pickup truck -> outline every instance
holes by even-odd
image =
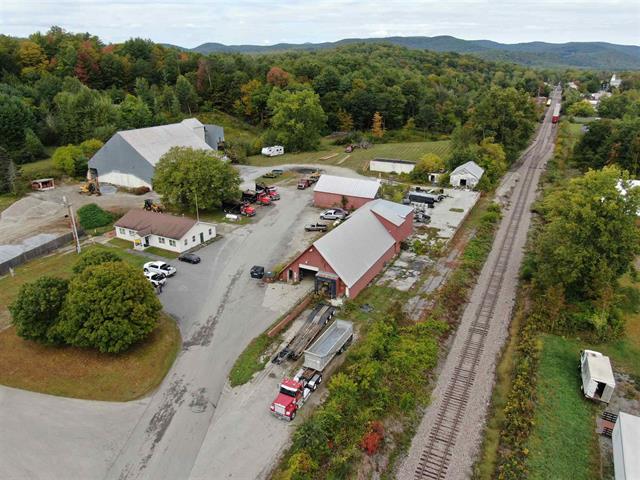
[[[316,231],[326,232],[328,230],[328,226],[325,224],[319,223],[315,223],[313,224],[309,224],[305,225],[305,231],[311,232]]]

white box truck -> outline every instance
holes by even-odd
[[[628,414],[624,412],[620,412],[613,430],[612,438],[615,480],[629,480],[640,479],[640,417]]]
[[[262,155],[268,156],[270,157],[282,155],[284,154],[284,147],[282,146],[269,146],[267,147],[263,147],[261,150]]]
[[[582,380],[582,384],[581,388],[585,397],[591,399],[600,401],[605,403],[609,403],[615,387],[615,381],[611,365],[609,358],[599,352],[588,350],[583,350],[580,355],[580,368]]]

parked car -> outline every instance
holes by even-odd
[[[163,285],[166,283],[166,277],[165,275],[161,273],[145,272],[144,274],[147,279],[151,282],[153,286],[157,288],[158,286]]]
[[[280,169],[274,169],[270,172],[278,176],[279,176],[283,174],[284,172],[284,170]]]
[[[155,261],[151,262],[144,263],[143,270],[145,273],[149,272],[162,274],[168,277],[175,275],[177,271],[176,268],[162,261]]]
[[[309,232],[313,231],[317,231],[326,232],[328,229],[328,225],[320,223],[313,223],[315,224],[311,224],[305,225],[305,231],[309,231]]]
[[[255,265],[251,268],[250,272],[250,276],[253,278],[258,279],[262,279],[264,276],[265,271],[264,267]]]
[[[348,212],[342,209],[330,209],[325,211],[320,215],[320,219],[327,220],[339,220],[337,219],[344,220],[348,216]]]
[[[179,255],[178,260],[184,262],[194,264],[199,264],[201,260],[199,256],[192,253],[181,253],[183,254]]]

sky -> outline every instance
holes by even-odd
[[[507,43],[542,41],[558,43],[573,41],[605,41],[613,43],[640,45],[640,0],[425,0],[421,1],[371,0],[365,1],[343,0],[291,0],[276,2],[252,0],[157,0],[148,2],[143,0],[0,0],[0,33],[24,37],[36,31],[45,31],[53,24],[73,32],[89,32],[99,36],[105,43],[120,42],[132,37],[148,38],[158,43],[168,43],[191,48],[206,42],[267,45],[281,42],[296,43],[332,41],[347,38],[450,35],[465,39],[486,39]]]

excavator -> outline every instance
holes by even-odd
[[[144,202],[143,209],[149,211],[159,213],[163,213],[164,211],[164,207],[160,204],[155,202],[151,199],[145,199]]]
[[[89,178],[80,188],[79,193],[82,194],[101,196],[100,186],[97,178]]]

